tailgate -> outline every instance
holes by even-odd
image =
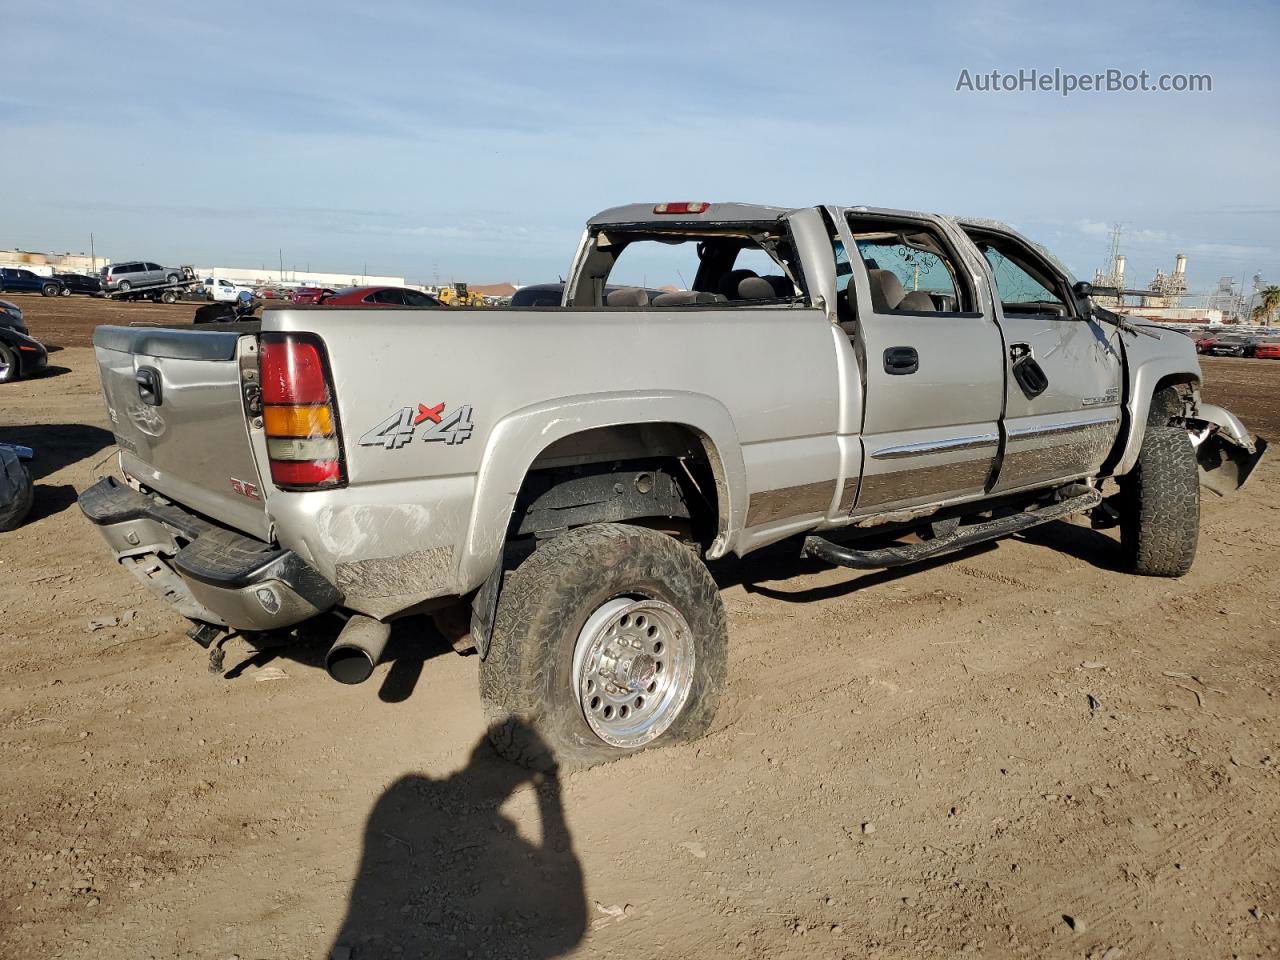
[[[125,473],[178,504],[266,541],[271,532],[242,394],[240,363],[257,372],[256,325],[236,324],[234,329],[177,329],[101,326],[94,331],[95,351],[112,428],[121,451],[121,463]]]

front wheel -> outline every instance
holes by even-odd
[[[537,769],[580,769],[619,758],[645,748],[697,739],[709,728],[726,680],[727,622],[718,587],[705,566],[693,552],[663,533],[621,524],[596,524],[572,530],[544,544],[506,579],[499,601],[490,650],[480,669],[481,692],[494,748],[509,760]]]
[[[1178,425],[1147,425],[1136,466],[1129,474],[1121,478],[1120,511],[1121,546],[1128,566],[1137,574],[1150,576],[1179,577],[1189,572],[1195,557],[1198,539],[1200,506],[1198,468],[1194,449],[1185,430]]]
[[[16,354],[11,348],[4,344],[0,344],[0,383],[8,383],[20,379],[21,371]]]
[[[64,285],[59,292],[61,296],[65,297],[69,297],[72,292],[70,288]]]
[[[50,283],[51,284],[44,284],[41,289],[42,296],[47,297],[55,297],[59,295],[59,285]]]

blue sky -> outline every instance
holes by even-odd
[[[93,231],[100,256],[272,267],[283,247],[286,267],[402,274],[412,280],[543,281],[564,273],[585,219],[601,208],[638,200],[738,200],[792,205],[837,201],[1004,218],[1053,248],[1083,277],[1105,258],[1108,224],[1121,221],[1133,280],[1143,282],[1185,251],[1194,289],[1206,289],[1220,275],[1280,277],[1280,84],[1275,73],[1280,4],[1179,2],[1039,4],[983,0],[961,3],[570,2],[438,4],[417,2],[71,2],[14,5],[3,15],[7,82],[0,96],[4,135],[0,247],[81,251]],[[956,93],[959,73],[1057,68],[1078,73],[1106,70],[1212,74],[1211,93]]]

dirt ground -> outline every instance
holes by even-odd
[[[705,741],[538,783],[485,748],[474,657],[458,656],[422,622],[400,624],[387,662],[367,685],[343,688],[323,675],[318,647],[293,648],[272,659],[232,643],[224,676],[212,676],[180,620],[115,566],[73,502],[111,449],[87,332],[94,321],[188,317],[193,308],[18,297],[37,337],[62,346],[50,376],[0,389],[0,438],[34,445],[38,495],[32,523],[0,538],[0,805],[0,958],[95,958],[552,957],[821,957],[1216,958],[1274,956],[1280,949],[1280,593],[1280,466],[1265,462],[1247,491],[1228,501],[1206,496],[1198,562],[1182,581],[1138,579],[1116,571],[1112,537],[1068,523],[906,572],[861,574],[796,559],[786,548],[716,567],[731,623],[731,684],[715,729]],[[1207,396],[1232,408],[1262,435],[1280,436],[1280,362],[1209,359]]]

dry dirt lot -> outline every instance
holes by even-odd
[[[338,957],[824,957],[1215,958],[1273,956],[1280,947],[1280,665],[1279,661],[1280,466],[1266,462],[1241,496],[1205,502],[1199,561],[1182,581],[1137,579],[1115,571],[1111,537],[1068,523],[902,574],[860,574],[797,560],[786,549],[716,568],[731,619],[731,686],[714,732],[700,743],[659,751],[559,780],[532,780],[485,748],[474,657],[457,656],[422,622],[399,626],[387,664],[363,687],[339,687],[316,666],[320,647],[297,647],[273,660],[233,643],[224,676],[212,676],[180,620],[113,566],[73,501],[110,448],[87,331],[103,318],[172,319],[193,309],[21,297],[36,336],[61,344],[53,375],[0,389],[0,438],[33,444],[39,492],[32,522],[0,539],[0,804],[0,958],[309,958]],[[1280,436],[1280,362],[1223,360],[1206,363],[1209,396],[1234,408],[1260,433]]]

